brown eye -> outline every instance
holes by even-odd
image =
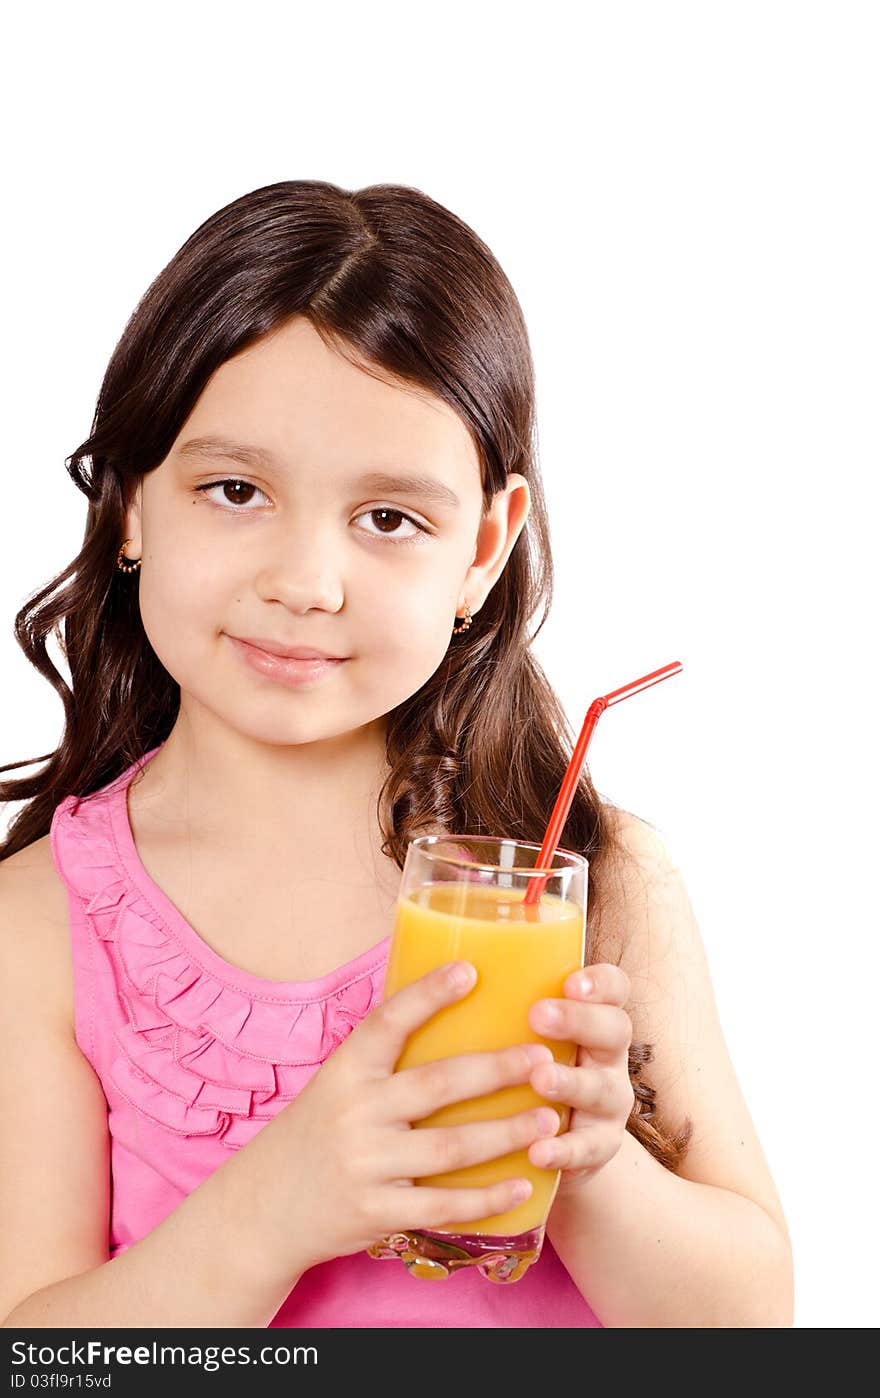
[[[205,483],[196,487],[197,491],[206,493],[215,490],[222,490],[227,504],[223,505],[220,501],[211,501],[217,504],[234,512],[244,513],[246,511],[237,507],[248,505],[253,496],[253,492],[264,494],[259,489],[251,483],[237,478],[228,479]]]
[[[416,520],[403,512],[387,507],[376,507],[357,517],[373,521],[374,529],[365,531],[377,537],[384,537],[393,542],[407,543],[418,539],[419,535],[429,536],[430,531]],[[209,491],[222,491],[225,503],[218,499],[210,502],[229,513],[240,513],[255,512],[249,507],[255,492],[267,499],[261,490],[248,481],[238,478],[228,478],[207,483],[195,487],[196,492],[203,493],[210,499]],[[412,526],[411,532],[401,533],[400,528],[402,521]]]
[[[257,488],[248,482],[232,480],[223,483],[223,489],[225,497],[231,503],[239,504],[246,503],[252,498],[252,493]]]
[[[370,517],[375,521],[379,521],[378,526],[382,532],[386,532],[386,526],[389,532],[392,532],[397,523],[406,517],[401,512],[384,509],[378,509],[370,512]]]
[[[387,537],[393,542],[408,542],[418,537],[419,533],[428,534],[427,530],[411,517],[400,511],[384,507],[378,507],[363,513],[359,518],[371,519],[376,525],[376,531],[367,530],[368,533],[372,532]],[[405,533],[398,533],[401,520],[413,526],[413,532]]]

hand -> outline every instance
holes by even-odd
[[[463,984],[454,984],[444,966],[405,986],[373,1009],[334,1051],[300,1093],[239,1154],[252,1153],[255,1181],[266,1193],[259,1229],[261,1253],[276,1268],[302,1270],[325,1260],[363,1250],[390,1232],[462,1224],[507,1211],[531,1194],[530,1182],[516,1177],[482,1188],[445,1188],[414,1184],[420,1177],[443,1173],[526,1149],[534,1140],[559,1130],[559,1114],[546,1105],[497,1120],[436,1128],[410,1126],[442,1107],[511,1086],[528,1083],[535,1064],[553,1061],[548,1046],[530,1043],[498,1051],[463,1054],[394,1072],[395,1065],[410,1035],[443,1008],[463,999],[477,981],[473,967],[465,963],[470,974]]]
[[[568,1130],[553,1139],[534,1142],[527,1151],[532,1165],[562,1170],[557,1197],[587,1181],[618,1152],[635,1099],[628,1071],[628,1051],[633,1035],[632,1021],[623,1008],[630,998],[631,984],[625,972],[614,964],[598,963],[571,974],[563,986],[565,999],[536,1001],[529,1009],[529,1026],[544,1038],[574,1041],[579,1046],[574,1066],[541,1064],[532,1071],[531,1084],[537,1093],[555,1103],[572,1107]],[[551,1022],[544,1013],[555,1006],[559,1018]],[[585,975],[593,982],[592,990],[584,990]]]

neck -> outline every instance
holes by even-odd
[[[378,796],[387,771],[384,718],[345,735],[303,744],[269,744],[211,721],[196,722],[182,709],[169,737],[132,787],[130,801],[157,836],[200,842],[223,857],[263,867],[275,857],[285,872],[333,866],[346,881],[346,872],[369,868],[397,883],[401,871],[380,853],[381,839],[376,813]]]

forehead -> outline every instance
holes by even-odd
[[[360,366],[327,344],[307,319],[298,317],[220,366],[209,381],[171,449],[175,453],[192,438],[223,438],[261,449],[267,462],[276,461],[294,470],[338,471],[345,478],[354,470],[402,469],[438,476],[463,499],[480,496],[479,456],[466,426],[449,405],[420,387],[386,379],[380,366]]]

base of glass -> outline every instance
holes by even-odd
[[[377,1259],[399,1259],[413,1276],[424,1279],[444,1279],[454,1272],[473,1265],[484,1278],[496,1283],[512,1283],[520,1280],[530,1266],[539,1259],[546,1226],[541,1226],[517,1235],[483,1235],[415,1230],[387,1235],[366,1250],[368,1256]]]

